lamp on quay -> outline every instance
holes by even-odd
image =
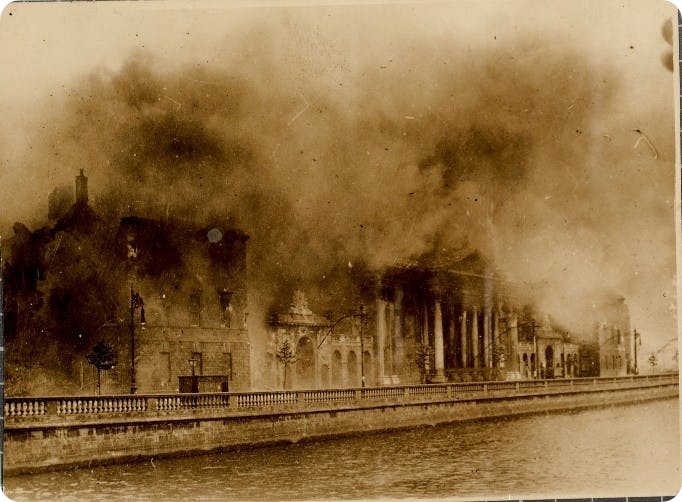
[[[188,360],[188,364],[190,365],[191,373],[191,392],[196,393],[198,392],[198,380],[195,373],[195,370],[197,359],[192,358]]]

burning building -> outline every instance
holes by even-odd
[[[401,266],[388,268],[374,278],[366,300],[371,306],[371,328],[375,334],[376,380],[383,384],[412,383],[427,380],[433,382],[482,380],[504,378],[517,378],[519,374],[518,354],[519,346],[517,315],[508,288],[478,253],[472,253],[463,257],[448,267]]]
[[[382,386],[401,383],[546,378],[625,375],[630,364],[633,344],[629,329],[629,315],[623,298],[604,306],[594,315],[604,317],[598,331],[589,334],[573,333],[552,324],[550,317],[534,311],[521,287],[505,281],[488,261],[477,252],[469,252],[446,265],[419,266],[415,265],[389,267],[376,274],[366,282],[364,301],[369,307],[368,328],[374,339],[374,380]]]
[[[15,371],[22,368],[41,373],[53,368],[76,384],[61,391],[90,393],[94,390],[95,369],[87,364],[85,356],[98,341],[106,341],[114,348],[117,364],[103,375],[103,392],[127,392],[131,387],[133,372],[138,392],[177,392],[180,377],[193,377],[199,390],[244,390],[250,388],[250,349],[247,326],[246,233],[218,224],[199,228],[190,224],[128,216],[113,221],[100,217],[89,205],[86,176],[82,172],[76,179],[76,202],[70,207],[56,204],[56,198],[50,199],[51,226],[31,232],[21,224],[15,225],[15,236],[10,245],[10,259],[4,270],[7,286],[6,310],[11,313],[7,341],[10,386],[21,380]],[[23,382],[10,392],[41,394],[52,390]]]
[[[527,297],[518,285],[507,283],[484,256],[469,250],[446,258],[423,257],[418,262],[367,270],[350,279],[354,312],[315,315],[302,292],[296,292],[290,309],[273,313],[261,332],[265,343],[250,344],[247,326],[247,234],[219,222],[202,225],[130,215],[115,220],[101,216],[89,205],[87,179],[82,171],[76,179],[76,201],[69,207],[58,193],[50,197],[50,226],[34,231],[16,223],[9,262],[5,268],[8,360],[11,390],[13,362],[37,361],[70,376],[76,387],[73,392],[92,392],[96,370],[86,363],[86,354],[99,341],[107,341],[115,350],[117,363],[103,375],[103,392],[150,392],[246,390],[252,387],[251,359],[256,355],[263,362],[257,369],[266,388],[283,388],[288,369],[287,388],[331,388],[435,382],[627,374],[634,370],[634,340],[630,333],[629,314],[623,297],[611,298],[595,306],[596,332],[576,338],[527,306]],[[342,289],[321,293],[338,297],[339,305],[349,304],[348,292]],[[290,346],[292,359],[285,364],[277,355],[285,342]],[[40,387],[11,392],[16,393],[46,393]]]
[[[237,230],[214,227],[198,229],[136,217],[121,218],[117,239],[117,255],[125,263],[132,287],[142,300],[146,315],[144,326],[139,325],[137,339],[141,341],[135,355],[141,360],[136,372],[139,390],[144,392],[177,391],[179,377],[197,376],[194,390],[210,391],[231,390],[247,390],[250,386],[250,356],[247,325],[246,234]],[[125,333],[119,339],[128,337],[129,326],[117,326],[118,331]],[[135,306],[131,304],[131,316],[135,320]]]

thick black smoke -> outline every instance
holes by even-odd
[[[348,270],[363,264],[371,268],[441,256],[445,263],[451,252],[478,249],[500,267],[502,274],[515,281],[552,285],[536,295],[530,287],[527,296],[569,323],[583,318],[575,312],[566,313],[566,300],[607,290],[620,291],[624,286],[610,260],[612,233],[601,234],[605,221],[619,221],[602,202],[611,181],[594,159],[604,153],[594,146],[608,133],[598,121],[612,105],[619,78],[608,69],[591,67],[580,55],[556,50],[549,59],[540,42],[522,42],[507,51],[462,51],[444,42],[437,52],[427,44],[413,41],[397,49],[393,60],[373,60],[370,53],[343,79],[311,79],[301,88],[299,74],[315,62],[267,56],[220,68],[195,65],[167,70],[150,57],[135,55],[117,72],[94,72],[74,90],[52,122],[51,134],[36,139],[37,148],[52,169],[74,174],[85,168],[98,211],[110,220],[127,214],[204,224],[220,220],[249,233],[253,319],[260,319],[269,308],[284,306],[294,288],[306,289],[316,310],[339,307],[339,300],[348,299]],[[616,262],[633,261],[618,248]]]

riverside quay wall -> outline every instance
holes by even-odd
[[[325,390],[235,393],[136,395],[79,397],[7,398],[5,402],[4,453],[4,471],[7,475],[51,469],[130,461],[151,457],[181,455],[331,437],[358,433],[524,414],[553,412],[678,397],[680,377],[676,374],[603,378],[466,383]]]

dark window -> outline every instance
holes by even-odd
[[[230,328],[231,324],[231,311],[232,313],[231,301],[232,293],[224,289],[219,292],[220,316],[220,322],[223,327]]]

